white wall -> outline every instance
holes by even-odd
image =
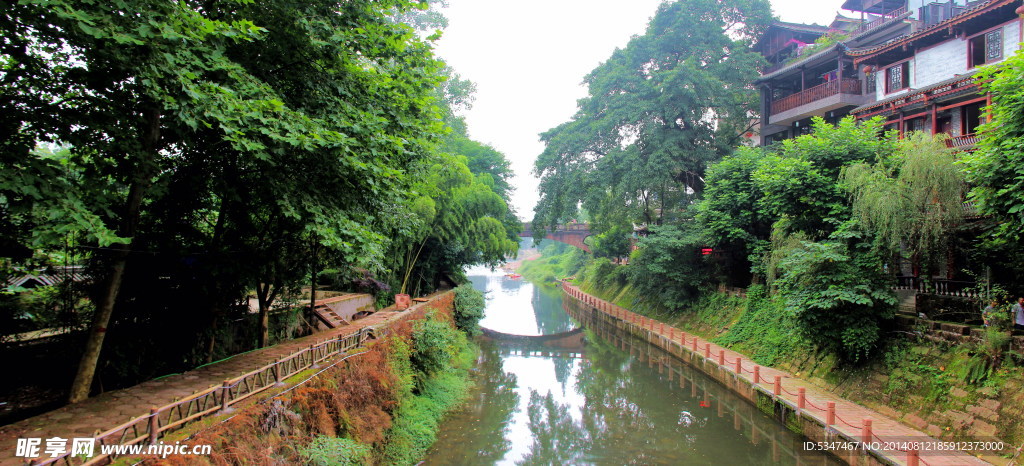
[[[948,41],[924,50],[919,51],[911,61],[910,68],[910,88],[919,89],[973,70],[967,68],[967,42],[965,38],[955,37]],[[1020,47],[1020,21],[1014,21],[1003,25],[1003,33],[1004,59],[1014,54]],[[890,94],[885,94],[885,68],[881,68],[876,75],[876,98],[880,100],[898,95],[908,91],[902,91]]]
[[[916,72],[912,72],[911,88],[917,88],[924,87],[944,80],[953,78],[955,75],[967,72],[967,40],[957,37],[950,40],[917,53],[914,59],[917,65]]]

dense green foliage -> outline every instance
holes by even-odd
[[[648,296],[657,296],[665,307],[672,309],[682,309],[696,297],[702,284],[706,284],[710,276],[708,256],[701,255],[701,247],[705,245],[705,238],[702,233],[685,224],[679,225],[673,224],[654,228],[650,234],[639,242],[639,249],[631,256],[630,278],[640,294]]]
[[[301,450],[302,454],[310,464],[320,466],[361,466],[370,462],[372,449],[369,445],[362,444],[352,439],[323,436],[316,436],[312,442]]]
[[[727,334],[714,340],[716,342],[743,351],[760,364],[772,366],[784,361],[801,342],[797,323],[791,314],[786,312],[784,302],[780,299],[770,296],[763,285],[754,285],[747,289],[746,308],[738,321],[731,326]]]
[[[484,293],[473,288],[472,284],[465,284],[455,288],[454,308],[453,316],[456,327],[470,336],[481,334],[479,322],[483,317],[486,302]]]
[[[1024,51],[1019,51],[1001,63],[983,68],[979,75],[983,88],[992,94],[991,121],[979,128],[980,140],[976,151],[967,155],[964,160],[968,183],[972,183],[971,198],[977,201],[979,210],[1000,219],[1000,225],[995,234],[1004,241],[1021,242],[1024,222],[1024,115],[1021,111],[1024,101]]]
[[[382,464],[408,465],[416,464],[435,441],[439,423],[444,415],[460,403],[469,387],[468,371],[474,365],[476,351],[463,334],[444,321],[429,318],[418,323],[414,329],[412,346],[400,341],[393,342],[389,360],[400,381],[399,395],[400,401],[391,428],[387,431],[385,441],[374,453]]]
[[[852,196],[854,214],[861,224],[875,232],[880,246],[893,253],[900,253],[901,246],[909,254],[930,265],[945,258],[946,246],[964,216],[963,201],[966,189],[963,173],[957,165],[955,152],[946,146],[944,137],[935,137],[918,131],[901,140],[897,151],[891,158],[879,160],[873,164],[861,163],[849,165],[843,168],[842,180]]]
[[[580,203],[590,213],[590,223],[600,232],[632,222],[652,225],[670,219],[700,191],[706,165],[731,152],[751,126],[750,113],[757,105],[757,94],[751,86],[762,58],[750,48],[772,20],[767,0],[738,0],[726,3],[712,0],[681,0],[661,4],[643,36],[637,36],[584,78],[590,95],[580,101],[576,116],[540,136],[546,147],[535,163],[535,171],[541,178],[541,199],[535,210],[534,227],[552,226],[576,217]]]
[[[532,281],[539,283],[550,284],[573,275],[587,262],[587,254],[577,248],[549,240],[539,242],[541,257],[534,260],[525,261],[517,271]]]
[[[384,293],[405,288],[420,293],[457,280],[464,264],[496,262],[515,249],[519,223],[507,205],[509,165],[500,152],[470,140],[457,112],[469,104],[473,87],[434,57],[431,43],[403,20],[422,28],[441,27],[444,18],[419,10],[428,3],[408,0],[333,2],[329,1],[103,2],[29,0],[10,5],[0,12],[0,110],[0,254],[1,276],[59,264],[60,257],[76,256],[95,280],[88,291],[96,309],[72,399],[87,396],[102,347],[107,362],[106,388],[181,369],[270,342],[270,309],[305,287]],[[256,331],[233,334],[230,323],[248,317],[250,293],[260,311]]]

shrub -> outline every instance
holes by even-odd
[[[484,314],[485,300],[484,293],[473,288],[471,284],[465,284],[455,288],[454,313],[454,320],[457,327],[468,335],[473,336],[481,334],[479,323]]]
[[[311,464],[323,466],[356,466],[370,463],[371,447],[348,438],[340,438],[324,436],[317,436],[309,445],[301,449],[301,453]]]

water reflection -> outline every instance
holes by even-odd
[[[582,359],[577,351],[559,351],[556,344],[533,348],[496,342],[482,342],[477,390],[465,408],[446,419],[437,443],[426,458],[426,464],[797,464],[841,464],[828,457],[807,454],[799,447],[802,440],[720,385],[650,345],[616,333],[615,329],[587,320],[586,341]],[[489,291],[485,325],[494,330],[525,335],[561,333],[576,327],[562,306],[559,292],[543,292],[528,282],[506,285],[500,273],[476,273],[474,284]]]

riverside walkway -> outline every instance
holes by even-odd
[[[930,436],[853,402],[836,396],[784,371],[758,365],[745,355],[714,344],[659,321],[645,317],[584,292],[577,287],[564,282],[563,289],[567,295],[594,309],[648,334],[652,342],[675,354],[688,353],[748,384],[755,389],[792,408],[798,415],[811,419],[821,426],[838,448],[831,452],[853,464],[860,464],[866,455],[841,449],[858,442],[877,447],[870,453],[881,463],[913,466],[970,465],[988,463],[961,450],[944,448],[955,442],[946,442]]]
[[[402,312],[389,307],[347,325],[246,353],[187,372],[148,381],[132,387],[106,392],[92,398],[5,426],[0,427],[0,466],[24,465],[29,460],[15,456],[18,438],[42,438],[36,464],[82,464],[81,460],[45,454],[46,439],[57,438],[68,440],[67,449],[71,449],[71,438],[96,438],[100,444],[154,443],[162,434],[209,415],[214,415],[271,387],[280,386],[281,380],[322,363],[326,365],[347,351],[361,345],[370,335],[410,316],[418,315],[435,301],[451,298],[451,293],[434,295],[428,302],[418,302]],[[97,444],[94,455],[101,455]]]

